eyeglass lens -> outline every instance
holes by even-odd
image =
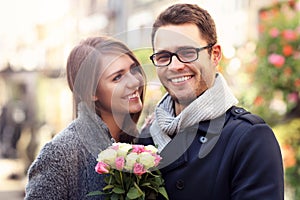
[[[166,52],[162,52],[154,54],[154,55],[152,58],[154,62],[155,65],[157,65],[161,66],[170,64],[172,60],[173,55],[175,55],[179,61],[184,62],[191,62],[197,59],[198,54],[196,49],[194,48],[184,48],[186,49],[181,49],[176,52],[177,53]]]
[[[172,61],[172,57],[175,56],[176,56],[179,61],[183,63],[187,63],[192,62],[198,59],[198,53],[203,50],[209,48],[213,46],[215,44],[210,44],[206,46],[201,48],[192,48],[194,47],[180,49],[174,53],[168,51],[156,53],[151,56],[150,57],[150,58],[155,66],[161,67],[164,66],[168,66]]]

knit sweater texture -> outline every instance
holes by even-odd
[[[92,191],[101,190],[104,185],[103,180],[104,176],[96,173],[95,170],[96,160],[98,153],[108,147],[112,143],[110,137],[109,130],[100,118],[95,113],[91,112],[86,106],[81,104],[79,112],[79,117],[72,122],[67,128],[58,134],[49,142],[44,146],[35,160],[32,164],[28,171],[28,182],[26,186],[26,194],[25,199],[39,199],[56,200],[68,199],[73,200],[78,199],[82,200],[87,199],[104,199],[104,196],[99,196],[87,197],[87,194]]]

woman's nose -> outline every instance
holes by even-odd
[[[143,78],[141,74],[139,73],[133,74],[129,72],[128,74],[127,72],[127,86],[130,88],[136,88],[141,86],[143,82]]]

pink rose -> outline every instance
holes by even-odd
[[[153,155],[155,158],[154,162],[155,162],[154,166],[156,167],[160,162],[162,158],[162,157],[156,154],[153,154]]]
[[[95,167],[95,171],[100,174],[105,174],[109,173],[109,169],[110,169],[109,165],[103,162],[98,162],[96,166]]]
[[[297,102],[299,97],[298,98],[298,94],[299,93],[296,92],[288,94],[288,101],[294,103],[296,103]]]
[[[298,35],[300,34],[300,26],[298,26],[295,30]],[[299,4],[300,6],[300,3]]]
[[[132,152],[140,154],[139,153],[145,152],[145,148],[144,145],[133,145],[132,148]]]
[[[117,151],[119,148],[119,147],[118,143],[113,143],[113,145],[108,148],[110,148]]]
[[[300,2],[297,2],[295,6],[295,10],[298,11],[300,11]]]
[[[269,35],[273,38],[275,38],[279,36],[279,30],[276,28],[271,28],[269,32]]]
[[[295,41],[297,39],[297,35],[295,31],[288,29],[286,31],[285,29],[282,33],[283,37],[288,41]]]
[[[134,174],[141,176],[142,175],[147,172],[142,164],[138,163],[135,163],[134,166],[133,170]]]
[[[277,54],[272,54],[270,55],[269,55],[268,59],[269,63],[270,63],[279,68],[282,67],[285,62],[285,58],[281,55]]]
[[[115,165],[117,170],[122,170],[124,167],[125,160],[124,157],[117,157],[115,161]]]

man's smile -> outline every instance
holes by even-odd
[[[184,76],[176,78],[174,78],[170,79],[171,82],[176,83],[180,83],[188,80],[192,78],[192,76],[190,75],[188,76]]]

